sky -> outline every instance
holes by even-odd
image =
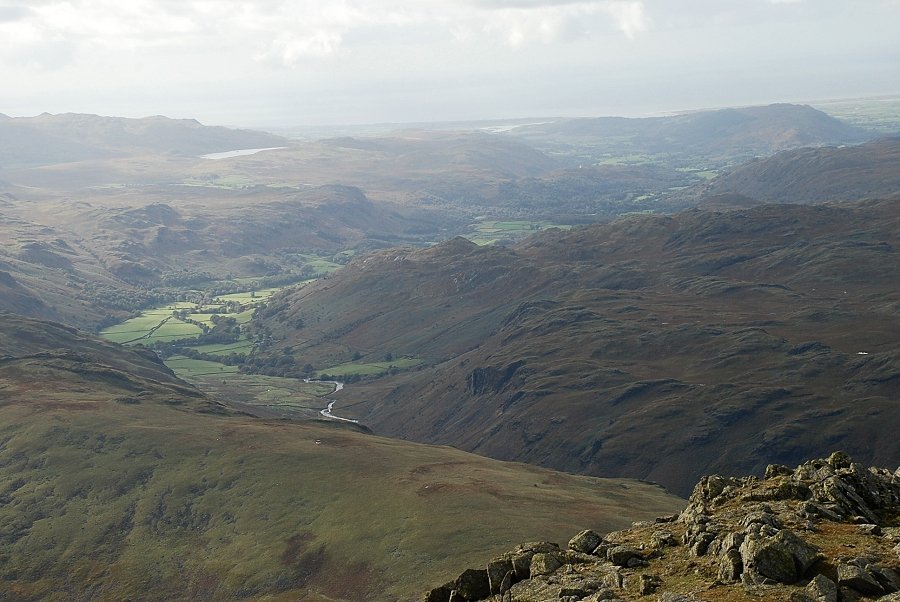
[[[71,112],[137,117],[159,114],[217,124],[247,127],[282,127],[339,124],[394,123],[559,116],[639,116],[692,109],[900,94],[900,0],[312,0],[0,0],[0,113],[15,116]]]

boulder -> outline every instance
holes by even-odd
[[[739,546],[745,573],[751,582],[763,583],[767,578],[777,583],[792,584],[805,574],[814,563],[821,558],[818,550],[788,530],[780,530],[773,536],[750,536]]]
[[[754,537],[748,539],[741,545],[740,552],[745,574],[748,580],[755,583],[770,579],[775,582],[788,584],[793,583],[797,580],[797,572],[793,557],[789,551],[782,546],[776,544],[773,538]]]
[[[813,602],[838,602],[838,589],[835,583],[823,575],[817,575],[806,587],[806,592],[809,598]]]
[[[509,573],[515,576],[515,572],[512,559],[508,557],[500,557],[488,563],[487,570],[490,586],[490,590],[491,594],[499,594],[501,590],[501,585]],[[506,581],[517,581],[512,576]],[[506,587],[512,584],[509,582]]]
[[[629,561],[633,559],[642,559],[642,555],[641,552],[633,548],[625,546],[617,546],[607,551],[607,559],[616,566],[625,567],[629,565]]]
[[[674,536],[671,531],[663,530],[658,531],[654,531],[651,536],[651,545],[656,548],[669,547],[673,547],[678,545],[678,541]]]
[[[527,579],[531,577],[530,567],[534,552],[528,551],[524,551],[522,552],[514,553],[512,559],[513,569],[515,573],[516,580],[519,581]]]
[[[582,530],[568,542],[568,548],[579,553],[589,554],[593,553],[602,541],[602,536],[591,530]]]
[[[530,573],[532,577],[540,575],[548,575],[560,568],[563,564],[558,552],[551,552],[549,553],[536,553],[532,558],[530,566]]]
[[[809,544],[791,531],[787,530],[781,530],[775,537],[776,542],[780,545],[784,546],[792,555],[796,565],[798,576],[802,577],[822,556],[817,548]]]
[[[641,596],[645,596],[657,591],[662,584],[662,580],[656,575],[639,575],[634,585],[637,594]]]
[[[490,585],[487,570],[468,569],[460,575],[456,581],[456,591],[459,596],[466,600],[471,601],[481,600],[487,598],[491,595]]]
[[[837,568],[838,584],[849,588],[868,596],[884,594],[885,593],[883,589],[876,579],[860,567],[852,564],[840,563]]]
[[[720,559],[718,575],[719,580],[725,583],[731,583],[739,581],[740,577],[743,572],[743,565],[741,553],[735,549],[729,549],[721,555]]]
[[[870,566],[864,567],[879,583],[886,592],[894,593],[900,591],[900,573],[892,568],[881,566]]]
[[[427,592],[423,598],[423,602],[450,602],[451,597],[455,584],[451,582]]]

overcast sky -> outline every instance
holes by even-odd
[[[42,113],[82,112],[135,117],[157,114],[196,118],[211,125],[276,126],[430,121],[564,115],[641,115],[685,109],[900,93],[900,0],[298,0],[0,0],[0,113],[16,116]]]

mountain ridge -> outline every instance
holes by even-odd
[[[580,145],[614,155],[640,154],[705,157],[710,160],[732,163],[737,159],[769,154],[790,148],[836,144],[860,143],[873,138],[875,134],[847,124],[807,105],[777,104],[690,112],[671,116],[639,118],[603,117],[562,120],[549,123],[518,126],[506,134],[528,140],[540,148],[548,147],[565,149],[569,140],[582,139]]]
[[[292,353],[298,366],[309,363],[322,372],[361,353],[362,361],[385,354],[423,358],[426,366],[366,385],[350,412],[380,433],[455,446],[479,453],[579,472],[628,475],[657,481],[684,494],[699,475],[713,470],[754,472],[772,461],[796,462],[837,443],[869,462],[887,462],[900,454],[888,431],[900,425],[890,408],[900,382],[900,351],[888,333],[899,320],[900,301],[888,283],[900,276],[893,258],[900,246],[900,205],[894,200],[849,204],[764,206],[728,212],[691,211],[673,216],[632,216],[607,225],[542,232],[511,248],[476,248],[451,241],[427,250],[394,250],[359,259],[325,281],[273,299],[258,325],[277,341],[267,354]]]
[[[900,184],[900,136],[882,138],[856,146],[840,147],[819,147],[783,151],[771,157],[757,159],[742,165],[699,188],[695,196],[704,197],[736,194],[761,202],[778,202],[784,200],[795,203],[813,203],[825,201],[852,201],[870,198],[889,198],[896,195]]]

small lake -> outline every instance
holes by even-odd
[[[253,155],[264,151],[284,149],[288,147],[271,147],[267,148],[244,149],[201,155],[200,158],[215,160],[225,159],[235,157]]]

